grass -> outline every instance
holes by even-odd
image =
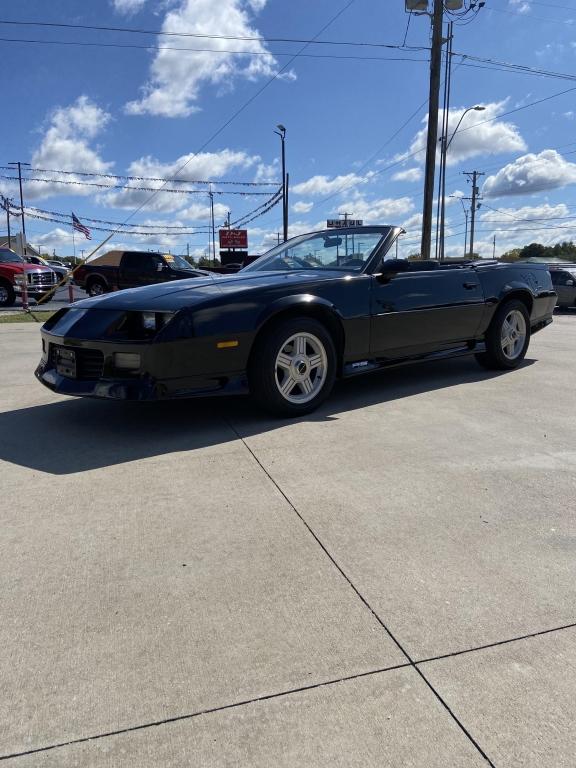
[[[33,314],[22,311],[20,312],[13,312],[2,314],[0,314],[0,324],[29,322],[36,323],[39,325],[43,323],[51,317],[54,313],[54,311],[34,311]]]

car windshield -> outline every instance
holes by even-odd
[[[5,248],[0,251],[0,263],[24,263],[24,259],[14,252]]]
[[[194,268],[183,256],[171,254],[163,254],[163,258],[169,265],[171,267],[176,269],[193,270]]]
[[[344,229],[338,229],[299,236],[277,246],[248,266],[242,271],[278,271],[305,270],[338,270],[360,272],[372,255],[380,242],[391,229],[382,228]]]

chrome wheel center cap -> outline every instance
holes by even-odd
[[[296,358],[292,365],[293,375],[296,380],[300,380],[304,379],[308,375],[309,369],[308,362],[303,358]]]

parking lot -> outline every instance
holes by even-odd
[[[508,374],[488,373],[469,358],[399,369],[339,383],[332,397],[315,415],[290,422],[268,418],[244,398],[149,404],[84,401],[53,395],[32,374],[41,352],[37,325],[1,325],[2,370],[0,398],[1,552],[0,758],[16,768],[242,766],[376,766],[433,768],[486,766],[573,767],[576,750],[576,402],[576,315],[557,315],[552,326],[533,337],[525,364]]]
[[[69,286],[65,285],[58,288],[54,293],[50,300],[43,301],[39,304],[35,299],[29,299],[29,306],[32,311],[39,310],[56,310],[69,305]],[[0,308],[0,313],[9,312],[22,312],[22,299],[18,296],[13,306]],[[73,300],[76,301],[89,297],[79,286],[73,285]]]

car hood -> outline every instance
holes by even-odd
[[[285,286],[288,290],[343,276],[343,271],[303,270],[287,272],[249,272],[218,276],[214,275],[153,285],[125,290],[102,296],[76,302],[74,306],[83,309],[129,310],[138,311],[176,311],[182,308],[210,302],[218,297],[225,297],[254,290]]]
[[[52,269],[43,265],[27,264],[16,262],[4,262],[0,264],[0,270],[5,273],[14,274],[20,274],[23,272],[52,272]]]

